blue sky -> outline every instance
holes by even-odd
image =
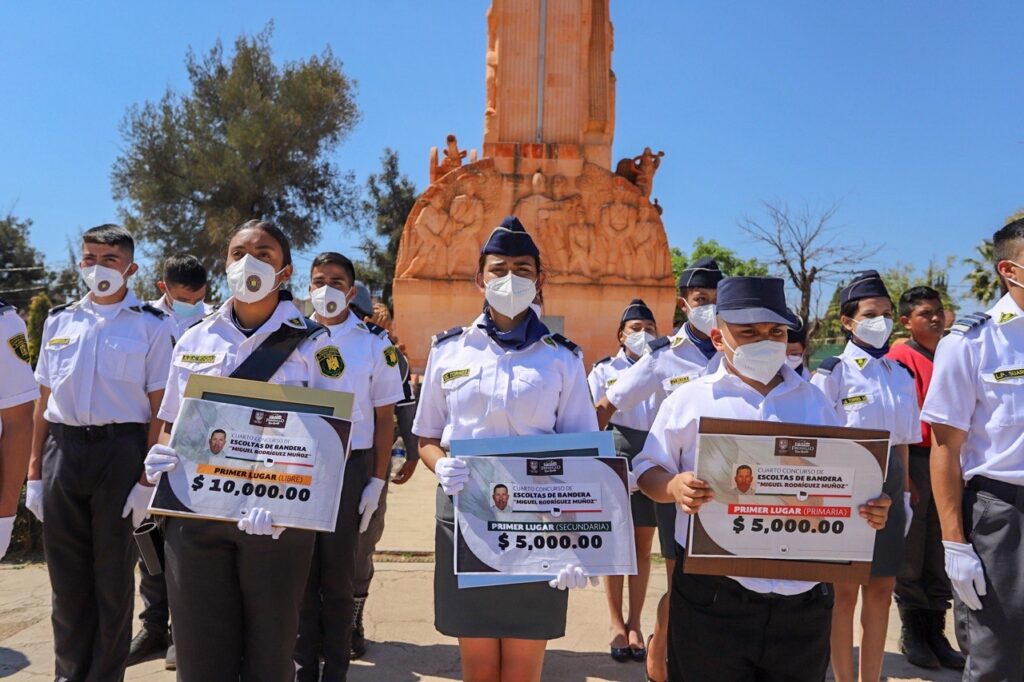
[[[965,256],[1024,202],[1024,63],[1015,33],[1024,20],[1024,4],[1017,2],[703,2],[611,0],[616,42],[612,63],[618,79],[615,158],[637,154],[645,145],[667,153],[653,188],[662,205],[670,243],[687,248],[696,237],[714,238],[748,256],[765,255],[749,244],[736,225],[744,215],[758,216],[760,200],[784,200],[792,206],[842,204],[836,220],[850,239],[885,246],[872,264],[884,269],[899,262],[925,267],[930,260]],[[481,0],[390,1],[354,2],[2,3],[0,16],[0,210],[35,220],[31,241],[54,263],[64,259],[67,235],[117,217],[108,174],[122,142],[117,128],[127,107],[187,86],[183,57],[189,46],[203,53],[218,39],[229,45],[239,32],[256,33],[273,18],[278,59],[302,59],[330,45],[357,83],[362,122],[337,153],[336,163],[363,178],[376,170],[383,147],[398,149],[403,169],[421,189],[426,186],[428,150],[454,132],[464,147],[481,146],[487,1]],[[350,249],[356,240],[335,225],[324,225],[322,247]]]

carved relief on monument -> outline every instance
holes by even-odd
[[[649,199],[653,186],[654,175],[660,165],[664,152],[653,153],[650,147],[646,147],[640,156],[621,159],[616,166],[616,174],[636,185],[642,196]]]
[[[461,167],[468,151],[459,149],[455,134],[449,134],[446,139],[446,147],[443,152],[443,160],[439,161],[438,147],[431,147],[429,171],[430,183],[434,182],[448,173]],[[474,163],[477,159],[475,149],[468,153],[470,163]]]

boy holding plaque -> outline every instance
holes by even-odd
[[[676,503],[678,510],[675,532],[678,555],[670,600],[669,679],[678,682],[692,680],[741,681],[771,679],[817,682],[824,678],[828,664],[833,594],[831,585],[812,582],[685,574],[682,547],[686,540],[690,517],[715,496],[712,489],[694,475],[700,417],[712,417],[836,426],[838,417],[823,395],[786,365],[787,330],[800,327],[800,320],[786,308],[783,280],[777,278],[733,277],[724,279],[718,287],[717,321],[709,336],[725,359],[714,371],[679,388],[662,405],[643,450],[633,466],[641,489],[656,501]],[[890,502],[884,495],[859,508],[861,518],[875,530],[884,526]]]

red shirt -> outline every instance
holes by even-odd
[[[923,405],[933,373],[933,358],[925,355],[911,347],[910,343],[901,343],[892,347],[887,354],[887,358],[900,361],[914,372],[914,377],[918,396],[919,408]],[[922,421],[922,442],[916,445],[922,447],[931,447],[931,429],[928,423]]]

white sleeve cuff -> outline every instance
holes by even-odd
[[[37,387],[33,386],[31,390],[0,400],[0,409],[5,409],[30,402],[40,397],[40,393]]]

